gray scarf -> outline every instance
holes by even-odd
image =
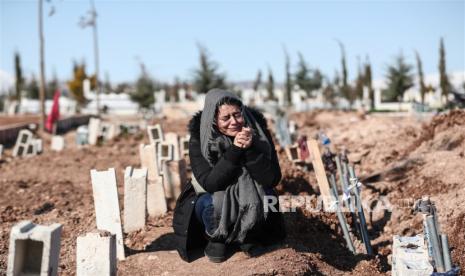
[[[215,214],[215,218],[218,222],[218,227],[214,233],[207,233],[214,239],[224,240],[228,243],[233,242],[243,242],[248,232],[265,220],[267,215],[263,208],[263,200],[265,193],[262,186],[254,181],[247,170],[242,164],[242,172],[237,181],[226,188],[226,190],[216,192],[212,195]],[[237,96],[230,92],[218,89],[214,89],[209,91],[206,95],[204,108],[201,115],[200,134],[201,150],[204,157],[212,166],[233,143],[230,138],[220,133],[214,126],[216,108],[221,99],[228,97],[240,100]],[[271,146],[263,130],[246,106],[243,106],[243,113],[245,124],[253,129],[255,133],[252,146],[255,147],[269,158],[271,158]]]

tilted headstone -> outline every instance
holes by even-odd
[[[147,168],[135,169],[131,167],[127,167],[124,176],[124,232],[128,233],[145,227],[146,216],[147,184]]]
[[[97,118],[90,118],[88,126],[88,135],[89,133],[88,139],[88,143],[91,145],[96,145],[99,137],[101,133],[101,120]]]
[[[117,272],[116,245],[116,238],[114,234],[106,231],[100,231],[96,232],[92,232],[77,238],[76,259],[76,276],[116,276]]]
[[[286,146],[285,151],[289,160],[292,162],[298,162],[300,161],[300,157],[299,148],[297,145],[294,145],[290,146]]]
[[[167,207],[163,185],[162,177],[159,174],[157,158],[156,148],[155,144],[145,145],[141,144],[139,149],[140,151],[141,167],[145,167],[148,171],[147,178],[147,211],[149,216],[159,216],[165,214],[167,211]]]
[[[189,145],[190,135],[183,137],[180,138],[180,156],[181,158],[185,158],[187,161],[189,158]]]
[[[56,136],[52,136],[51,143],[51,149],[55,151],[61,151],[63,150],[65,146],[65,142],[64,137],[55,135]]]
[[[154,143],[158,142],[162,142],[164,139],[163,132],[160,124],[157,124],[153,126],[148,126],[147,129],[148,134],[150,143],[156,144]]]
[[[26,275],[38,275],[42,276],[57,275],[60,252],[60,242],[62,225],[57,223],[47,226],[39,225],[35,224],[30,221],[23,221],[13,226],[10,236],[7,276]]]
[[[93,191],[93,195],[96,215],[96,221],[97,229],[109,231],[111,233],[116,235],[117,251],[117,257],[120,261],[125,259],[124,247],[121,222],[120,212],[117,189],[117,184],[115,171],[114,167],[104,171],[91,170],[91,178]]]
[[[176,133],[170,132],[169,132],[164,135],[164,141],[173,145],[173,160],[179,160],[180,158],[180,150],[179,141],[179,137]]]
[[[187,179],[186,162],[183,158],[182,160],[177,160],[167,161],[163,163],[163,181],[165,192],[165,197],[172,199],[177,199],[182,190],[182,186],[186,183]]]
[[[171,143],[165,142],[161,142],[157,144],[157,157],[159,173],[161,175],[163,175],[163,171],[162,168],[163,162],[173,160],[173,155],[174,147]]]
[[[108,123],[108,128],[105,137],[106,140],[111,140],[116,136],[118,135],[118,129],[115,124],[110,123],[109,125]]]
[[[32,145],[33,133],[28,130],[24,129],[19,131],[15,145],[13,149],[13,156],[22,156],[31,155],[34,153],[34,146]],[[31,144],[32,148],[30,146]]]
[[[395,234],[393,238],[392,263],[392,276],[398,276],[407,275],[411,276],[416,275],[432,275],[433,271],[433,267],[429,261],[428,249],[425,243],[423,235],[419,235],[410,237],[402,237]]]
[[[314,139],[307,140],[310,156],[317,180],[319,188],[323,201],[325,210],[330,211],[335,207],[334,200],[329,184],[325,169],[321,156],[320,150],[319,148],[318,141]]]

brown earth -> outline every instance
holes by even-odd
[[[333,150],[347,149],[361,179],[365,179],[362,196],[369,203],[365,208],[369,232],[376,255],[371,258],[361,253],[354,256],[346,249],[336,216],[332,213],[310,212],[305,209],[284,213],[288,237],[283,243],[269,248],[265,254],[255,258],[249,258],[242,253],[235,253],[224,263],[214,264],[202,257],[191,263],[183,262],[174,249],[171,224],[172,211],[160,218],[151,218],[144,229],[125,236],[127,260],[118,262],[118,274],[123,275],[250,275],[368,275],[389,274],[392,234],[409,235],[422,232],[420,215],[412,213],[409,207],[413,200],[429,194],[437,205],[441,230],[449,235],[453,262],[465,267],[465,203],[465,189],[463,181],[465,169],[465,111],[456,111],[431,118],[419,118],[403,115],[360,115],[355,113],[326,111],[294,114],[290,117],[298,123],[300,133],[312,137],[321,129],[331,138]],[[50,137],[43,133],[45,152],[38,156],[21,159],[11,157],[11,149],[7,149],[0,164],[0,275],[5,274],[10,228],[18,222],[27,219],[39,224],[63,223],[59,275],[73,275],[75,271],[76,237],[96,228],[90,178],[90,169],[104,170],[111,167],[116,168],[120,201],[123,193],[123,171],[126,166],[139,167],[138,145],[149,141],[143,132],[132,136],[121,136],[100,146],[77,148],[74,144],[75,132],[69,132],[65,136],[68,147],[61,153],[49,151]],[[306,172],[288,161],[284,151],[277,146],[283,174],[283,178],[277,189],[281,195],[308,195],[314,200],[319,189],[310,166]],[[186,134],[187,119],[170,119],[156,120],[162,123],[164,131],[174,131],[182,135]],[[381,210],[369,213],[369,207],[378,205],[382,202],[391,204],[392,212]],[[358,252],[363,252],[363,246],[359,241],[356,245]]]

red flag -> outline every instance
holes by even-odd
[[[53,104],[49,114],[47,118],[46,125],[46,129],[51,132],[53,132],[53,126],[55,122],[59,119],[59,103],[60,91],[58,88],[55,92],[53,102]]]

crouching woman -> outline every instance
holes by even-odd
[[[176,237],[177,249],[181,257],[186,261],[192,261],[195,249],[202,248],[211,262],[221,262],[225,260],[226,248],[237,244],[247,255],[252,256],[265,246],[278,242],[284,238],[285,234],[282,216],[277,205],[264,209],[269,202],[278,202],[274,188],[281,179],[280,167],[273,142],[264,117],[260,112],[245,106],[235,94],[224,90],[214,89],[206,94],[204,109],[196,114],[189,123],[190,138],[189,145],[189,154],[192,171],[192,179],[187,185],[177,200],[173,221],[173,226]]]

